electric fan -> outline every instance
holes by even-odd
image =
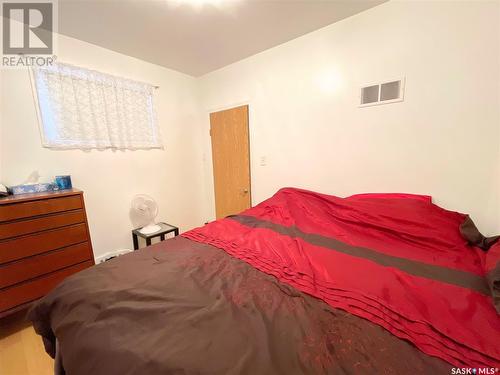
[[[155,219],[158,214],[158,208],[157,204],[153,198],[144,194],[140,194],[135,196],[132,200],[131,209],[131,219],[134,225],[141,227],[140,232],[143,234],[151,234],[158,231],[162,228],[154,222]]]

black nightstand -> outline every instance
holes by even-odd
[[[133,239],[134,251],[139,249],[138,237],[144,238],[147,246],[151,246],[151,239],[159,236],[161,241],[165,240],[166,235],[173,232],[175,237],[179,235],[179,228],[162,222],[156,224],[162,227],[159,231],[149,234],[145,234],[141,233],[139,228],[132,230],[132,235]]]

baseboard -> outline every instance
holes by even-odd
[[[127,253],[134,251],[130,249],[120,249],[114,251],[108,252],[99,256],[95,258],[95,263],[98,264],[103,262],[110,258],[126,254]]]

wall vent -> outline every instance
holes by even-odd
[[[385,104],[403,101],[404,95],[404,79],[400,79],[381,83],[368,85],[361,88],[360,95],[360,107],[376,105]]]

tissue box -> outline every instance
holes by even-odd
[[[11,186],[10,189],[13,195],[25,194],[30,193],[34,193],[52,191],[54,190],[54,184],[50,183],[38,183],[34,184],[30,184]]]

